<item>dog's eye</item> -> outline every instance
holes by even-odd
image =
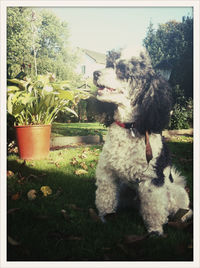
[[[127,71],[127,67],[126,64],[122,63],[118,63],[116,67],[116,73],[119,79],[123,79],[126,78]]]

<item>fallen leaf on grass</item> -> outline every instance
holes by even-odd
[[[61,194],[62,196],[63,191],[62,188],[59,187],[54,196],[53,195],[53,199],[55,199],[59,197]]]
[[[80,155],[77,156],[82,159],[84,158],[87,158],[86,152],[85,154],[84,152]]]
[[[40,189],[45,197],[52,194],[52,189],[48,186],[42,186]]]
[[[29,180],[40,180],[40,178],[46,176],[46,173],[43,173],[39,175],[30,174],[29,177],[28,175],[26,179]]]
[[[81,162],[83,163],[80,163],[80,165],[84,170],[88,170],[88,167],[85,162]]]
[[[20,243],[12,238],[13,237],[8,236],[8,243],[12,245],[13,246],[19,246],[20,244]]]
[[[11,208],[13,209],[9,209],[7,212],[8,215],[13,213],[21,209],[19,208]]]
[[[62,209],[61,212],[63,216],[65,219],[65,220],[69,221],[70,219],[69,215],[68,215],[66,210]]]
[[[57,166],[58,167],[60,167],[60,162],[64,159],[57,159],[56,161],[52,160],[51,160],[47,163],[52,164],[53,164]]]
[[[84,209],[82,209],[76,206],[78,205],[75,204],[69,204],[68,206],[69,208],[74,210],[77,211],[82,211]]]
[[[83,175],[88,173],[86,170],[82,169],[77,169],[75,172],[76,175]]]
[[[93,208],[89,208],[89,214],[92,220],[96,222],[101,222],[101,220],[99,216],[98,216]]]
[[[14,176],[15,175],[14,172],[13,172],[9,170],[7,172],[7,177],[10,178]]]
[[[60,165],[58,162],[57,162],[55,162],[56,167],[58,167],[59,169]]]
[[[15,201],[19,199],[20,197],[20,193],[18,192],[14,194],[11,196],[11,199]]]
[[[71,159],[73,160],[70,162],[70,164],[75,166],[76,165],[78,164],[78,161],[75,157]]]
[[[30,200],[32,200],[36,199],[37,195],[36,197],[37,193],[35,189],[30,189],[32,190],[29,190],[27,194],[27,198]]]
[[[133,244],[147,239],[148,237],[148,235],[140,235],[142,236],[138,235],[127,235],[126,237],[125,235],[124,242],[124,243],[129,244]]]
[[[95,166],[94,162],[93,164],[92,162],[90,165],[91,168],[94,168]]]
[[[33,178],[34,179],[38,179],[38,176],[34,175],[35,174],[31,174],[26,178],[28,179]]]
[[[20,184],[24,184],[25,182],[25,177],[21,177],[17,182]]]

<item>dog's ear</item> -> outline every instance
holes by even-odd
[[[106,68],[114,68],[115,65],[115,61],[119,58],[120,58],[121,53],[119,49],[119,51],[113,50],[109,51],[108,50],[106,57]]]
[[[147,82],[142,91],[139,95],[140,95],[137,101],[138,106],[140,110],[139,113],[140,116],[138,117],[137,122],[139,132],[143,134],[147,131],[158,133],[160,132],[168,125],[170,116],[171,106],[172,101],[171,94],[171,89],[167,81],[157,74],[154,75],[149,82]]]

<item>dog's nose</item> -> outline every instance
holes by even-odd
[[[97,80],[101,74],[101,71],[95,71],[93,74],[94,81],[95,80]]]

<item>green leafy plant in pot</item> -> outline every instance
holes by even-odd
[[[15,125],[16,135],[20,158],[25,159],[40,159],[48,156],[50,147],[50,142],[51,124],[52,122],[60,111],[67,111],[77,116],[76,112],[70,108],[69,109],[70,104],[75,102],[75,98],[78,93],[77,91],[69,90],[70,85],[68,81],[55,82],[55,79],[52,74],[42,75],[38,76],[36,81],[33,82],[29,79],[25,77],[24,79],[8,79],[7,104],[7,112],[15,118]]]

